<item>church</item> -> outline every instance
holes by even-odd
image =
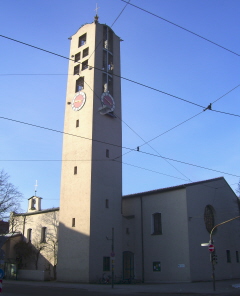
[[[122,197],[122,147],[120,45],[121,40],[109,26],[99,23],[97,14],[93,22],[82,26],[70,39],[70,49],[65,111],[61,179],[60,208],[42,210],[42,199],[36,196],[30,197],[27,212],[19,214],[12,213],[10,231],[15,234],[4,243],[6,271],[12,265],[17,264],[17,249],[10,242],[14,239],[15,244],[24,241],[34,246],[34,259],[24,258],[20,269],[14,271],[18,278],[43,280],[52,279],[69,282],[96,283],[104,275],[114,278],[115,283],[123,280],[150,283],[211,280],[212,266],[215,270],[216,280],[237,278],[240,273],[239,253],[240,249],[240,223],[237,219],[225,225],[219,225],[213,233],[213,241],[217,258],[214,263],[210,262],[210,253],[207,246],[213,227],[239,215],[238,198],[223,177],[128,195]]]

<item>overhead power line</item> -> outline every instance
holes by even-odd
[[[31,126],[59,133],[77,137],[88,140],[117,147],[134,151],[136,151],[143,154],[160,158],[165,158],[165,159],[177,162],[188,165],[204,169],[220,173],[233,176],[236,177],[240,177],[239,175],[236,175],[229,173],[205,167],[194,164],[189,163],[182,161],[170,158],[163,156],[161,156],[154,154],[138,150],[127,147],[122,146],[111,143],[106,142],[81,136],[64,132],[62,131],[56,130],[49,128],[33,124],[24,122],[17,120],[4,117],[0,116],[0,119],[2,119]],[[114,160],[115,159],[111,160],[114,161]]]
[[[205,106],[203,106],[185,99],[179,97],[166,92],[160,90],[155,88],[141,83],[130,79],[119,75],[113,74],[112,75],[122,79],[133,83],[144,87],[161,93],[172,97],[190,104],[197,106],[201,108],[205,108]],[[34,46],[18,40],[2,35],[0,35],[0,37],[6,38],[7,39],[24,45],[29,46],[36,49],[46,52],[71,61],[75,61],[72,59],[59,54]],[[89,67],[93,68],[102,72],[103,72],[103,70],[99,68],[92,66],[89,65]],[[82,63],[78,61],[79,65],[80,64]]]
[[[238,56],[240,56],[240,54],[237,53],[215,42],[211,41],[211,40],[204,37],[192,31],[181,26],[166,19],[162,17],[144,9],[138,6],[131,3],[128,4],[131,5],[136,8],[141,10],[149,14],[162,20],[171,24],[196,36],[200,38],[217,46],[229,52]],[[126,0],[122,0],[120,1],[128,3],[127,2]]]

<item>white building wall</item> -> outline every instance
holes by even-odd
[[[239,216],[239,211],[237,203],[237,197],[225,180],[222,178],[218,178],[218,179],[192,186],[187,186],[188,216],[190,217],[189,226],[189,240],[191,267],[191,277],[192,281],[199,280],[210,280],[211,278],[212,269],[210,261],[210,252],[208,251],[208,247],[202,247],[201,243],[209,243],[210,235],[206,228],[204,220],[204,210],[207,205],[211,205],[214,209],[215,226],[216,225],[233,218]],[[240,263],[236,261],[236,251],[240,252],[240,219],[239,219],[218,227],[213,237],[215,247],[218,258],[218,263],[215,267],[215,274],[216,280],[236,278],[239,277],[240,271]],[[226,250],[230,250],[231,256],[231,263],[227,263]]]

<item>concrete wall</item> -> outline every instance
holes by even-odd
[[[140,197],[128,198],[123,200],[123,215],[134,215],[135,217],[131,219],[124,219],[125,227],[132,225],[137,228],[124,237],[124,248],[135,253],[135,274],[137,278],[141,277],[142,265],[144,269],[144,282],[186,281],[190,281],[190,268],[189,255],[188,232],[188,225],[186,201],[186,194],[184,189],[174,191],[151,194],[146,193]],[[157,213],[161,213],[162,221],[162,235],[152,235],[152,214]],[[160,262],[161,266],[161,271],[153,271],[153,262]],[[144,253],[143,266],[142,263],[142,250]],[[142,219],[141,216],[141,198],[142,200]],[[143,229],[141,230],[141,219],[143,224]],[[142,240],[143,245],[140,244]],[[141,232],[142,230],[143,238]],[[129,237],[134,236],[134,238]]]
[[[188,186],[187,191],[189,226],[189,242],[191,266],[191,275],[192,281],[199,280],[211,280],[211,274],[210,253],[207,247],[202,247],[201,243],[209,243],[210,235],[206,228],[204,220],[204,210],[207,205],[211,205],[214,209],[214,213],[215,225],[240,215],[237,203],[237,198],[235,194],[227,183],[223,178],[220,178],[215,180],[192,186]],[[214,243],[218,259],[218,263],[215,267],[216,280],[238,278],[240,273],[240,263],[236,261],[236,251],[240,252],[240,220],[238,219],[229,223],[219,226],[213,236]],[[226,250],[230,250],[232,259],[231,263],[227,263]]]

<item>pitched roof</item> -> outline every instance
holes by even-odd
[[[138,197],[146,195],[150,195],[154,194],[159,193],[170,191],[178,190],[180,189],[184,189],[188,187],[197,185],[207,183],[214,181],[221,180],[225,180],[224,177],[217,177],[219,178],[215,178],[202,181],[193,182],[184,184],[171,187],[168,187],[154,190],[143,192],[131,194],[123,196],[123,199],[128,198]]]

